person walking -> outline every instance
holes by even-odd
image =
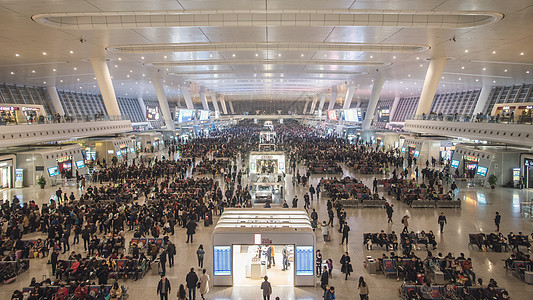
[[[284,246],[284,247],[282,251],[283,260],[282,265],[282,271],[284,271],[288,269],[289,267],[289,251],[287,247],[288,246]]]
[[[325,221],[323,221],[321,230],[322,232],[323,239],[324,243],[326,243],[328,239],[329,233],[329,229]]]
[[[322,272],[320,281],[321,287],[324,291],[324,293],[326,292],[328,283],[329,283],[329,276],[328,271],[326,266],[324,266]]]
[[[195,221],[191,219],[187,224],[186,226],[187,230],[186,235],[187,233],[187,239],[186,243],[189,243],[189,240],[192,244],[193,242],[193,235],[195,234],[195,230],[197,225]]]
[[[198,280],[199,280],[197,275],[194,271],[194,268],[191,268],[189,273],[186,276],[186,285],[188,289],[189,295],[189,300],[195,300],[196,295],[196,291]]]
[[[496,231],[499,232],[501,219],[501,214],[500,216],[499,212],[496,212],[495,219],[494,217],[494,222],[496,227]]]
[[[313,201],[313,198],[316,192],[316,191],[312,184],[311,184],[309,188],[310,200]]]
[[[378,182],[377,178],[374,178],[373,183],[373,193],[378,193]]]
[[[394,205],[392,204],[390,205],[386,205],[386,211],[388,219],[388,223],[393,223],[393,220],[392,220],[394,209],[393,210]]]
[[[327,226],[332,226],[333,228],[334,224],[333,226],[334,213],[332,209],[333,208],[328,208],[328,212],[329,222],[328,221]]]
[[[344,225],[342,229],[342,236],[341,245],[345,244],[344,243],[345,240],[347,245],[348,243],[348,234],[350,230],[350,228],[347,224],[347,222],[344,222]]]
[[[360,297],[361,300],[368,300],[369,291],[367,283],[365,282],[363,277],[362,276],[359,278],[358,289]]]
[[[209,291],[209,286],[210,278],[208,274],[206,274],[206,269],[204,269],[203,268],[202,273],[199,278],[200,285],[199,289],[200,295],[201,293],[201,298],[205,300],[204,294],[205,296]]]
[[[330,286],[328,290],[326,292],[324,296],[324,299],[327,300],[334,300],[335,298],[335,288],[332,286]]]
[[[55,275],[56,271],[56,268],[58,263],[59,251],[58,249],[54,249],[51,255],[50,261],[52,268],[52,275]]]
[[[261,289],[263,294],[263,300],[270,300],[270,296],[272,293],[272,288],[270,282],[268,282],[268,277],[266,276],[264,276],[264,280],[261,285]]]
[[[157,289],[157,294],[159,294],[161,300],[168,300],[168,294],[169,294],[171,290],[171,286],[169,280],[164,276],[166,275],[161,275],[161,278],[158,284]]]
[[[341,266],[342,264],[341,271],[343,273],[345,273],[345,279],[346,281],[349,275],[350,277],[350,275],[353,270],[353,268],[351,264],[351,259],[347,252],[345,252],[340,260]]]
[[[160,255],[159,260],[160,265],[161,269],[160,268],[161,274],[166,275],[166,270],[167,254],[165,250],[163,250]]]
[[[445,224],[447,224],[446,215],[445,217],[444,212],[441,212],[441,213],[438,218],[438,223],[440,226],[440,232],[443,233],[443,229]]]
[[[169,267],[173,267],[174,263],[174,257],[176,254],[176,248],[174,244],[173,243],[169,241],[168,244],[167,249],[167,253],[169,265]]]
[[[402,229],[402,234],[403,232],[408,233],[408,224],[409,226],[408,222],[409,216],[407,215],[405,215],[402,219],[401,221],[404,226],[403,231]]]
[[[203,268],[203,262],[205,254],[205,251],[202,244],[201,244],[197,250],[196,252],[198,261],[198,266],[201,268]]]

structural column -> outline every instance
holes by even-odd
[[[326,96],[327,95],[323,94],[322,93],[320,102],[319,104],[318,111],[321,112],[323,111],[323,109],[325,102]]]
[[[392,122],[393,117],[395,113],[400,100],[400,98],[398,95],[396,98],[395,96],[393,103],[392,102],[392,107],[390,109],[389,118],[389,122]]]
[[[49,95],[52,102],[53,107],[56,113],[58,113],[62,116],[65,115],[64,109],[60,101],[59,94],[58,96],[57,90],[55,86],[47,86],[46,89]]]
[[[201,87],[199,93],[203,109],[205,110],[209,110],[209,106],[207,100],[205,89],[204,87]]]
[[[211,94],[211,98],[212,104],[215,112],[216,113],[214,114],[219,113],[219,108],[216,98],[216,94],[214,93]]]
[[[312,115],[314,114],[315,109],[318,99],[318,97],[316,96],[314,96],[312,101],[310,109],[308,113]]]
[[[225,100],[223,96],[221,96],[220,100],[223,113],[223,114],[227,115],[228,113],[226,104]]]
[[[347,89],[345,99],[343,105],[343,109],[349,109],[351,105],[352,99],[354,95],[355,91],[355,86],[348,86]]]
[[[370,126],[375,113],[375,110],[380,96],[384,81],[384,77],[379,70],[374,77],[374,84],[372,90],[371,95],[365,116],[365,117],[362,123],[362,130],[366,130],[370,129]]]
[[[96,58],[90,59],[94,74],[96,78],[102,97],[108,116],[119,116],[121,115],[116,96],[109,71],[106,59]]]
[[[308,107],[309,105],[309,100],[306,100],[303,110],[302,114],[305,115]]]
[[[180,89],[185,100],[185,102],[187,109],[194,109],[194,107],[191,96],[190,89],[188,86],[182,86]]]
[[[418,116],[424,114],[428,115],[430,112],[434,97],[446,63],[447,59],[446,57],[440,57],[431,59],[426,75],[420,98],[415,115]]]
[[[484,85],[482,88],[479,96],[472,114],[475,115],[479,113],[482,113],[487,102],[489,98],[492,87],[488,85]]]
[[[330,101],[328,106],[328,110],[333,110],[336,101],[337,93],[337,87],[335,86],[331,88],[331,92]]]
[[[231,114],[235,114],[234,107],[233,109],[232,101],[228,101],[229,106],[231,113]]]
[[[169,107],[168,102],[163,85],[162,85],[160,77],[158,73],[155,73],[152,77],[152,83],[154,87],[159,104],[167,129],[174,131],[175,129],[174,121],[172,118]]]

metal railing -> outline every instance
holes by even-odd
[[[496,116],[479,114],[477,115],[465,115],[455,114],[451,115],[437,114],[431,114],[427,115],[423,114],[424,115],[410,116],[405,119],[408,120],[421,120],[434,121],[457,122],[464,122],[487,123],[512,124],[524,124],[533,125],[533,117],[529,116],[520,116],[517,118],[513,116],[509,115],[502,116],[498,115]]]
[[[18,120],[17,118],[2,116],[0,116],[0,125],[31,125],[48,124],[71,123],[91,122],[104,121],[114,121],[129,120],[129,117],[124,115],[110,116],[102,114],[88,115],[77,115],[73,116],[67,115],[63,115],[55,114],[57,115],[40,116],[33,118],[28,118],[25,120]]]

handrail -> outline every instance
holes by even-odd
[[[8,126],[11,125],[34,125],[47,124],[70,123],[92,122],[103,121],[114,121],[129,120],[129,117],[124,115],[109,116],[104,114],[86,115],[76,115],[72,116],[68,115],[62,115],[64,116],[58,114],[54,115],[44,116],[39,116],[34,119],[20,121],[15,118],[0,117],[0,125]]]
[[[533,117],[529,116],[520,116],[517,118],[513,116],[509,115],[498,115],[494,116],[481,114],[473,115],[451,114],[431,114],[427,115],[423,114],[422,115],[408,116],[405,120],[419,120],[434,121],[457,122],[487,123],[510,124],[522,124],[533,125]]]

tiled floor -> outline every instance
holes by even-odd
[[[332,258],[334,262],[334,274],[331,284],[335,286],[337,293],[337,299],[356,299],[356,280],[363,275],[370,286],[370,299],[396,299],[401,282],[391,279],[386,279],[384,275],[371,275],[362,267],[366,255],[380,256],[383,250],[366,251],[362,245],[362,232],[376,232],[382,229],[388,232],[394,230],[398,232],[403,228],[399,218],[405,214],[410,214],[410,230],[432,230],[437,234],[438,252],[451,252],[457,255],[462,252],[468,257],[472,258],[476,275],[485,279],[495,278],[499,285],[508,289],[513,299],[531,299],[533,287],[520,281],[504,269],[502,260],[509,255],[505,253],[482,252],[468,249],[468,233],[487,232],[494,230],[493,217],[497,210],[502,214],[501,231],[506,234],[510,231],[531,233],[533,229],[531,205],[523,204],[531,201],[533,197],[533,190],[522,190],[499,188],[494,190],[479,187],[467,188],[464,182],[460,183],[458,196],[462,201],[462,209],[411,209],[405,205],[394,200],[391,202],[395,205],[394,224],[388,225],[385,210],[369,208],[359,209],[346,209],[348,216],[348,223],[351,227],[350,242],[346,249],[349,251],[355,271],[347,282],[342,279],[338,262],[345,248],[339,245],[341,235],[333,231],[332,242],[323,244],[317,231],[317,245],[322,251],[324,258]],[[171,238],[177,245],[176,265],[167,271],[167,275],[171,282],[173,293],[177,292],[178,285],[185,282],[186,273],[190,267],[196,267],[195,252],[200,243],[207,249],[211,249],[211,235],[213,228],[200,225],[194,244],[185,244],[185,231],[180,228],[176,230],[176,235]],[[32,259],[30,270],[20,275],[13,284],[0,286],[0,299],[7,299],[13,291],[29,285],[31,277],[42,278],[42,275],[50,276],[50,268],[46,263],[46,259]],[[206,299],[261,299],[261,291],[258,287],[212,287]],[[129,287],[130,299],[156,299],[156,288],[159,277],[150,273],[144,278],[136,282],[128,280],[123,283]],[[36,200],[40,204],[48,200],[55,191],[56,187],[48,187],[43,190],[36,188],[13,189],[0,191],[0,198],[11,199],[13,195],[22,196],[22,201]],[[309,288],[277,287],[273,286],[273,297],[278,296],[282,299],[322,299],[321,287]],[[316,208],[322,221],[326,219],[326,198],[321,195],[320,199],[312,202],[312,208]],[[296,193],[301,200],[307,188],[293,186],[288,184],[286,199],[291,199]],[[437,216],[441,211],[445,212],[448,221],[443,234],[438,233]],[[212,257],[208,250],[204,264],[211,275]],[[69,195],[72,190],[77,196],[80,192],[72,187],[63,188]],[[362,177],[370,187],[373,176],[367,175]],[[321,176],[312,176],[311,183],[316,185]],[[82,251],[84,246],[75,245],[71,250]],[[418,250],[416,254],[425,258],[425,250]],[[130,231],[127,235],[127,241],[133,235]],[[287,175],[287,182],[291,182],[291,175]],[[303,208],[303,201],[299,201],[299,205]]]

